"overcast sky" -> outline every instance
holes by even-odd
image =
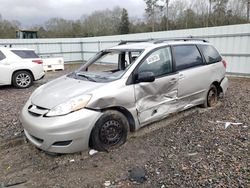
[[[121,8],[125,8],[128,10],[129,16],[135,16],[140,17],[144,14],[145,4],[143,0],[0,0],[0,13],[3,19],[12,20],[17,20],[21,22],[22,26],[26,27],[31,25],[42,24],[50,18],[55,17],[60,17],[66,19],[79,19],[82,15],[86,14],[90,14],[96,10],[102,10],[107,8],[111,9],[116,6],[120,6]]]

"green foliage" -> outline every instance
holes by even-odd
[[[144,0],[146,7],[145,12],[146,18],[141,18],[129,17],[127,10],[116,7],[111,10],[109,9],[100,11],[96,11],[89,15],[84,15],[78,20],[67,20],[60,18],[51,18],[42,25],[36,26],[28,29],[34,29],[38,30],[38,36],[41,38],[58,38],[85,37],[100,36],[133,33],[137,33],[155,31],[173,30],[178,29],[193,28],[214,26],[235,24],[248,23],[247,16],[247,4],[248,0],[192,0],[192,2],[187,0],[171,0],[169,6],[165,7],[157,5],[159,0]],[[16,29],[20,28],[20,23],[17,21],[8,21],[3,19],[0,14],[0,38],[15,38],[15,33]]]
[[[119,30],[120,20],[122,13],[122,9],[118,7],[117,7],[112,10],[107,9],[103,11],[96,11],[89,16],[83,19],[82,25],[88,37],[95,36],[108,35],[119,34]]]
[[[129,32],[129,26],[130,24],[127,10],[125,8],[124,10],[123,8],[122,13],[120,24],[119,29],[120,34],[128,34]]]
[[[20,23],[16,21],[12,21],[12,22],[5,20],[2,19],[1,14],[0,17],[0,38],[15,38],[16,34],[16,29],[17,31],[19,24],[20,26]]]
[[[156,19],[158,15],[160,11],[161,13],[161,8],[157,5],[158,0],[144,0],[146,4],[146,8],[145,9],[149,25],[150,24],[153,32],[154,31],[156,30],[156,24],[157,26]]]

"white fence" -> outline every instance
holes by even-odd
[[[232,74],[241,75],[250,75],[250,24],[242,24],[240,25],[236,25],[204,28],[180,30],[159,32],[144,33],[112,36],[95,37],[85,38],[69,38],[47,39],[0,39],[0,46],[7,46],[12,45],[12,47],[18,47],[33,48],[41,56],[63,56],[65,62],[69,63],[71,62],[87,60],[100,50],[116,45],[122,40],[134,40],[156,38],[181,37],[193,36],[206,39],[216,47],[224,57],[228,63],[228,67],[227,72]]]

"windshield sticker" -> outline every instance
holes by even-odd
[[[156,55],[153,55],[147,58],[147,63],[150,64],[160,61],[160,57],[159,54],[154,54]]]

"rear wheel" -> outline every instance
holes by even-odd
[[[99,151],[107,151],[111,149],[115,148],[125,143],[126,141],[129,128],[129,125],[127,120],[125,116],[121,113],[117,111],[106,111],[99,119],[96,123],[95,126],[92,131],[90,140],[91,142],[91,146],[95,149]]]
[[[27,88],[31,86],[33,82],[33,78],[30,72],[26,71],[17,71],[19,72],[15,72],[13,75],[12,80],[13,85],[18,88]]]
[[[212,107],[216,106],[216,105],[218,102],[218,90],[216,86],[212,84],[209,89],[205,103],[204,102],[203,107]]]

